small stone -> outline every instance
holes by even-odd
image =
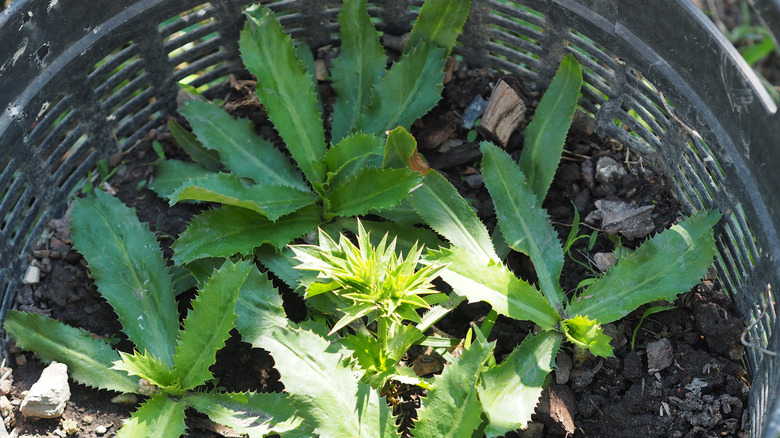
[[[653,374],[665,369],[672,365],[673,361],[673,349],[671,343],[666,337],[657,341],[654,341],[647,344],[648,373]]]
[[[587,159],[582,163],[581,167],[581,171],[582,177],[585,183],[588,188],[593,189],[595,185],[594,174],[594,166],[591,160]]]
[[[612,323],[608,323],[603,326],[603,333],[611,338],[610,345],[614,348],[618,348],[624,346],[628,342],[627,338],[625,334],[619,327]]]
[[[601,220],[601,226],[606,233],[611,234],[620,234],[629,239],[636,239],[645,237],[656,229],[652,220],[651,215],[654,205],[635,207],[630,204],[619,200],[605,199],[600,199],[594,202],[597,209],[592,212],[586,217],[585,221],[592,224],[597,220]]]
[[[600,157],[596,164],[595,173],[595,179],[600,182],[614,182],[626,176],[626,172],[622,165],[612,158],[610,157]]]
[[[98,435],[104,435],[106,432],[107,434],[107,427],[102,425],[98,425],[95,429],[95,433]]]
[[[600,272],[605,272],[614,265],[617,261],[613,253],[600,252],[593,255],[593,260],[597,268]]]
[[[65,419],[62,423],[62,428],[66,435],[70,436],[79,433],[79,426],[77,421],[72,419]]]
[[[487,102],[480,94],[476,94],[471,102],[464,111],[462,119],[462,128],[469,130],[473,128],[476,120],[478,118],[483,114],[487,106]]]
[[[20,409],[23,414],[28,417],[43,418],[55,418],[61,416],[70,397],[70,391],[68,383],[67,366],[63,364],[53,361],[49,366],[44,369],[39,379],[30,389],[27,395],[22,402]]]
[[[18,366],[25,366],[27,363],[27,359],[25,355],[21,353],[15,355],[15,361]]]
[[[40,282],[41,272],[40,267],[32,265],[28,267],[23,280],[23,284],[36,284]]]
[[[465,177],[464,179],[467,184],[470,188],[475,189],[482,187],[484,183],[482,175],[478,174],[473,174]]]
[[[90,425],[92,424],[94,420],[92,416],[91,415],[87,415],[83,417],[82,418],[82,422],[86,425]]]
[[[455,138],[456,139],[449,139],[443,143],[440,147],[439,145],[438,151],[441,153],[445,153],[462,145],[463,145],[463,140]]]
[[[0,395],[6,395],[10,393],[12,388],[12,381],[9,379],[2,379],[4,380],[0,380]]]
[[[13,409],[13,406],[11,402],[6,396],[2,396],[1,398],[0,396],[0,415],[4,418],[8,417],[12,413]]]
[[[573,367],[573,362],[570,356],[566,353],[560,350],[556,358],[556,370],[555,368],[556,383],[563,385],[567,383],[569,379],[571,371]]]

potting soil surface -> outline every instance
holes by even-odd
[[[745,325],[713,276],[679,297],[672,310],[653,314],[642,321],[632,348],[632,335],[647,305],[605,328],[615,350],[615,358],[579,357],[568,344],[562,348],[555,371],[538,407],[535,422],[528,431],[507,436],[644,437],[701,437],[746,436],[748,379],[743,367],[740,336]],[[582,232],[588,234],[602,225],[595,219],[586,220],[605,199],[636,210],[645,229],[638,237],[621,237],[622,244],[633,248],[647,235],[662,231],[683,217],[667,182],[650,163],[630,152],[618,142],[594,134],[592,119],[577,113],[553,186],[544,204],[563,242],[573,223],[575,205],[583,219]],[[41,283],[25,286],[16,299],[19,309],[45,314],[99,336],[116,338],[120,350],[133,348],[124,339],[112,308],[98,294],[80,255],[73,250],[67,217],[53,222],[31,261],[43,271]],[[478,143],[483,137],[468,141],[470,129],[462,128],[462,115],[477,93],[488,99],[492,88],[502,76],[490,70],[457,68],[440,104],[412,127],[422,155],[467,197],[490,228],[496,225],[494,209],[480,176]],[[68,423],[73,436],[93,438],[114,435],[137,405],[137,401],[123,404],[110,401],[118,394],[93,390],[71,381],[72,396],[62,419],[42,420],[27,419],[18,411],[18,403],[45,367],[33,353],[13,350],[9,358],[12,384],[8,397],[13,411],[4,419],[9,431],[15,429],[19,436],[65,436]],[[198,208],[190,205],[170,206],[144,186],[156,177],[151,140],[160,141],[169,157],[184,157],[167,131],[155,131],[122,156],[118,170],[106,186],[137,213],[157,234],[167,257],[172,256],[169,246]],[[234,332],[212,370],[227,390],[282,391],[283,385],[268,353],[244,344]],[[226,101],[234,115],[252,118],[262,134],[279,141],[252,92],[251,78],[235,78],[213,95]],[[500,317],[490,338],[497,340],[496,357],[500,362],[533,328],[532,324]],[[472,321],[480,322],[489,310],[486,304],[463,304],[436,326],[447,335],[463,338]],[[541,96],[513,78],[505,78],[515,86],[528,109],[526,118],[510,139],[506,148],[516,159],[521,149],[524,130]],[[615,245],[602,231],[590,251],[584,238],[575,245],[571,256],[596,270],[594,260],[611,252]],[[191,411],[188,415],[189,437],[237,436]],[[422,391],[398,386],[399,408],[404,424],[408,425]],[[591,273],[568,257],[560,283],[569,292]],[[527,258],[514,254],[507,263],[519,275],[533,282],[534,270]],[[300,319],[305,313],[305,304],[289,289],[283,293],[289,314]],[[180,311],[185,312],[193,293],[180,296]],[[413,349],[405,360],[412,364],[424,352]],[[440,371],[434,357],[431,372]],[[643,207],[652,207],[649,214],[638,212]]]

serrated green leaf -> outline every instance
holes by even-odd
[[[180,268],[189,272],[191,276],[195,279],[197,286],[203,287],[214,271],[220,268],[224,262],[224,257],[210,257],[208,258],[203,258],[182,264]]]
[[[253,268],[248,274],[238,293],[238,297],[235,307],[236,318],[235,325],[245,342],[253,344],[259,343],[262,336],[266,336],[275,329],[292,329],[295,325],[286,317],[281,296],[266,274],[262,274]]]
[[[178,144],[189,156],[194,162],[200,165],[204,168],[212,172],[217,172],[220,168],[220,154],[215,150],[209,150],[200,142],[194,134],[186,129],[174,119],[170,118],[167,124],[170,133]]]
[[[413,344],[423,337],[423,333],[416,327],[412,325],[396,325],[396,330],[390,337],[387,346],[388,357],[392,360],[396,362],[400,361],[403,356]]]
[[[364,316],[375,309],[375,304],[368,302],[359,302],[351,306],[350,306],[343,310],[344,315],[337,322],[327,335],[329,336],[336,332],[355,320]]]
[[[164,393],[158,393],[150,398],[139,407],[123,425],[117,434],[117,438],[137,438],[144,437],[167,438],[179,438],[186,430],[186,425],[184,421],[186,405],[183,401],[174,400]]]
[[[366,168],[380,168],[383,151],[383,140],[376,136],[357,133],[345,138],[329,150],[326,159],[329,171],[328,176],[328,187],[333,188],[351,180]]]
[[[180,333],[174,357],[174,371],[181,381],[181,388],[185,390],[192,389],[213,377],[208,368],[216,362],[216,351],[223,347],[236,318],[234,308],[239,291],[251,271],[256,269],[249,260],[236,263],[227,260],[221,268],[214,273],[192,302],[192,307],[183,323],[183,329]]]
[[[442,83],[444,76],[444,50],[429,43],[422,42],[399,60],[376,85],[372,91],[370,104],[360,115],[357,126],[358,131],[382,136],[386,131],[402,126],[408,130],[413,122],[424,115],[437,104],[441,97]]]
[[[446,49],[445,56],[449,53],[462,29],[468,16],[470,8],[470,0],[428,0],[424,3],[404,49],[404,54],[423,41],[432,43],[441,48]]]
[[[45,362],[57,361],[68,365],[70,376],[80,383],[91,387],[127,393],[135,392],[138,379],[129,376],[125,373],[111,369],[113,362],[120,359],[118,352],[112,349],[108,342],[93,338],[87,331],[69,326],[50,318],[41,315],[9,310],[4,323],[5,330],[22,349],[35,352]]]
[[[362,164],[371,159],[370,154],[381,157],[383,153],[383,140],[378,136],[359,133],[355,133],[344,138],[328,150],[325,161],[329,172],[337,172],[351,162],[358,161]]]
[[[238,207],[228,206],[205,211],[193,218],[188,227],[171,246],[175,252],[173,259],[178,264],[188,263],[201,258],[212,257],[229,257],[237,253],[248,255],[258,246],[268,243],[277,248],[282,248],[293,240],[316,228],[322,221],[320,208],[312,205],[304,207],[292,213],[282,216],[274,222],[254,211]]]
[[[383,357],[383,350],[380,345],[378,340],[372,336],[359,332],[352,334],[347,334],[337,341],[356,359],[358,366],[367,372],[380,372],[384,370]]]
[[[613,357],[614,353],[610,345],[611,338],[603,333],[602,327],[596,321],[584,316],[578,315],[574,317],[564,320],[561,325],[563,331],[569,341],[583,348],[591,351],[594,355],[602,357]]]
[[[316,187],[324,184],[326,176],[324,161],[326,150],[322,121],[317,106],[317,98],[312,79],[295,53],[293,41],[284,31],[281,25],[269,9],[256,6],[246,10],[247,22],[241,33],[239,44],[242,60],[249,71],[258,78],[256,93],[265,107],[269,118],[284,141],[293,158],[309,181]]]
[[[169,196],[171,205],[183,200],[195,200],[220,203],[248,209],[266,216],[273,221],[284,215],[288,214],[313,203],[316,199],[314,193],[286,186],[278,185],[261,184],[247,185],[235,174],[219,173],[190,180]]]
[[[379,35],[367,14],[365,0],[347,0],[342,5],[338,16],[341,40],[340,55],[332,62],[332,85],[337,97],[333,107],[332,136],[334,142],[338,142],[352,132],[364,107],[369,104],[371,89],[385,73],[386,57],[385,52],[379,41]]]
[[[384,169],[366,168],[350,180],[336,188],[329,197],[332,214],[339,216],[354,216],[364,214],[371,209],[377,209],[390,208],[399,204],[420,181],[420,175],[408,169]]]
[[[501,231],[509,247],[530,256],[536,271],[541,290],[549,302],[557,309],[563,308],[566,297],[559,284],[559,279],[563,268],[564,253],[557,234],[539,200],[529,188],[519,167],[507,153],[490,143],[484,142],[480,146],[483,154],[482,171],[484,182],[492,197]]]
[[[561,341],[561,334],[549,330],[538,335],[529,334],[519,346],[500,364],[482,373],[482,382],[477,388],[482,407],[488,420],[486,434],[488,438],[502,436],[509,432],[526,427],[542,393],[547,378],[555,365],[555,360]]]
[[[300,59],[312,81],[315,90],[318,90],[319,86],[319,82],[317,78],[317,69],[313,51],[309,45],[303,42],[296,45],[295,50],[296,56]],[[316,92],[318,113],[322,113],[323,109],[321,95]]]
[[[269,141],[259,136],[250,120],[233,118],[230,114],[213,103],[200,101],[190,101],[178,110],[190,123],[195,134],[205,147],[218,152],[221,159],[227,168],[237,175],[260,183],[293,187],[307,192],[308,187],[288,158]]]
[[[157,174],[153,182],[149,183],[149,187],[160,197],[167,200],[169,196],[190,179],[215,174],[199,164],[186,162],[173,159],[162,160],[157,162]]]
[[[255,254],[258,260],[270,271],[292,289],[295,290],[299,287],[299,283],[305,272],[292,268],[299,263],[293,258],[294,254],[289,247],[285,247],[280,250],[268,245],[264,245],[256,249]],[[309,273],[310,277],[314,278],[317,274]]]
[[[306,425],[301,417],[297,416],[287,394],[281,393],[199,393],[193,392],[186,395],[186,401],[189,406],[202,413],[207,415],[213,422],[230,427],[237,433],[246,434],[251,438],[264,437],[271,434],[280,434],[286,438],[311,437],[312,433],[310,426]]]
[[[491,354],[495,346],[495,342],[489,343],[478,341],[463,351],[461,358],[447,366],[441,374],[436,379],[426,398],[422,399],[421,403],[422,407],[418,411],[418,418],[415,423],[412,433],[416,438],[463,437],[471,438],[475,430],[479,428],[482,423],[482,410],[477,391],[480,369]]]
[[[523,152],[518,163],[527,179],[528,185],[536,195],[539,200],[543,201],[551,184],[560,160],[563,148],[577,103],[582,82],[582,74],[579,64],[572,53],[564,57],[559,68],[550,85],[540,101],[533,118],[526,129]]]
[[[484,264],[475,259],[472,255],[461,248],[453,247],[446,250],[429,252],[425,260],[449,265],[438,274],[451,285],[456,293],[465,297],[471,302],[484,301],[490,304],[497,313],[519,320],[531,320],[545,330],[553,329],[561,319],[558,313],[545,299],[538,289],[517,277],[502,265]]]
[[[154,235],[148,228],[140,223],[133,210],[105,192],[93,191],[94,195],[74,201],[71,225],[73,233],[74,246],[85,258],[101,295],[111,304],[118,316],[124,332],[139,351],[148,351],[171,367],[178,324],[178,313],[173,290],[171,274],[164,261],[162,252]]]
[[[382,397],[368,385],[356,380],[352,370],[344,365],[342,355],[327,352],[330,343],[323,338],[308,331],[287,329],[274,331],[270,335],[261,337],[253,346],[265,349],[271,353],[279,371],[286,390],[292,397],[300,415],[308,422],[314,425],[315,434],[322,437],[363,437],[368,438],[399,437],[392,412]]]
[[[450,241],[453,245],[461,247],[477,258],[480,263],[485,265],[492,260],[497,262],[499,259],[494,250],[491,239],[485,227],[468,204],[451,184],[442,175],[435,171],[430,171],[424,176],[422,186],[415,190],[408,198],[412,206],[428,225],[435,231]]]
[[[370,234],[372,245],[378,245],[382,236],[389,235],[395,236],[397,250],[405,254],[409,252],[414,244],[423,245],[428,248],[436,248],[445,244],[436,234],[427,229],[389,222],[380,222],[361,219],[361,223]],[[342,228],[357,234],[358,230],[354,219],[339,222]]]
[[[400,126],[388,132],[388,134],[384,150],[384,156],[382,164],[382,168],[408,168],[410,164],[409,160],[417,148],[417,143],[413,136],[403,127]]]
[[[179,389],[178,378],[173,373],[172,369],[157,358],[151,355],[147,352],[142,354],[138,352],[130,354],[119,352],[121,359],[114,362],[112,369],[126,372],[127,374],[145,379],[154,385],[169,390],[175,391]]]
[[[390,209],[380,210],[382,211],[373,210],[369,211],[368,214],[375,215],[395,223],[400,224],[412,225],[425,222],[415,210],[407,198],[402,201],[399,205]]]
[[[713,233],[713,227],[722,216],[718,211],[702,211],[646,241],[633,252],[624,256],[604,275],[572,301],[566,312],[570,315],[584,315],[603,324],[620,319],[641,305],[662,299],[672,301],[678,294],[686,291],[698,283],[712,263],[716,248]]]

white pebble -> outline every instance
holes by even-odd
[[[36,266],[32,265],[28,267],[23,280],[23,284],[36,284],[40,282],[40,268]]]

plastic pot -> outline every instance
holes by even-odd
[[[780,151],[775,147],[780,131],[777,108],[738,52],[690,0],[472,0],[472,12],[456,51],[471,66],[488,66],[516,74],[543,89],[563,56],[573,51],[584,66],[585,78],[581,108],[595,117],[598,132],[615,138],[664,170],[686,212],[712,207],[728,213],[718,229],[716,266],[722,286],[732,295],[746,323],[746,363],[753,380],[750,399],[752,436],[773,437],[780,433],[780,366],[774,294],[780,272],[780,182],[774,166],[780,163]],[[74,0],[16,0],[0,16],[0,319],[12,307],[35,245],[50,219],[63,215],[68,197],[100,159],[132,146],[175,111],[179,81],[198,87],[215,84],[242,68],[236,45],[246,0],[116,0],[99,4]],[[315,47],[337,42],[337,2],[286,0],[269,2],[292,35]],[[370,10],[381,30],[399,34],[409,30],[422,0],[375,0]],[[777,31],[780,24],[780,6],[774,0],[753,0],[764,21]]]

